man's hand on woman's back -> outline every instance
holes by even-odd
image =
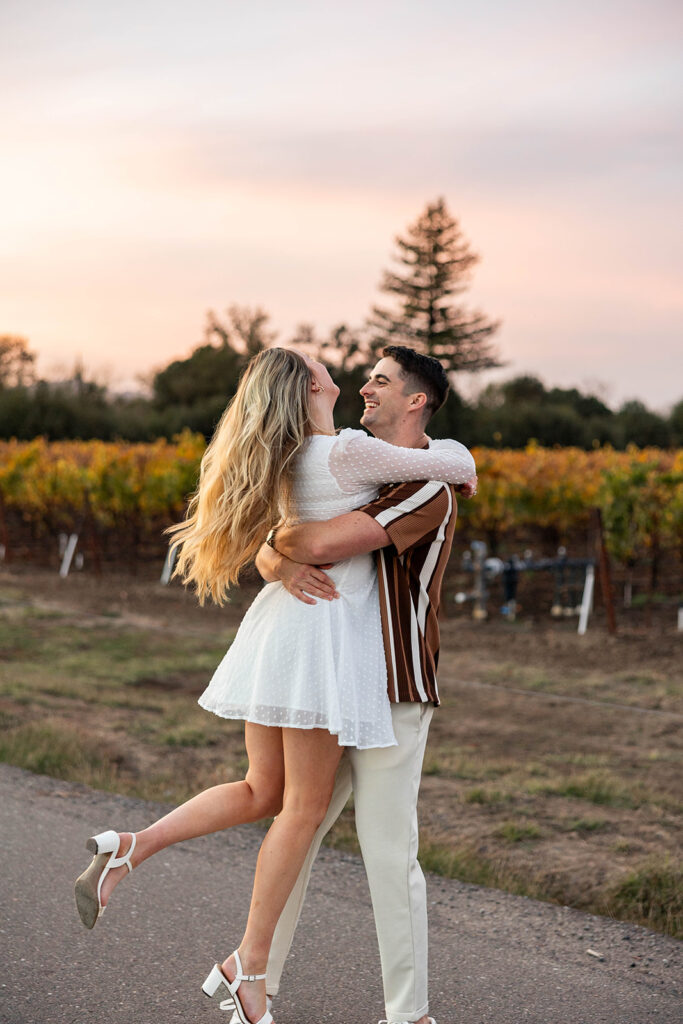
[[[317,604],[315,598],[326,600],[333,600],[339,596],[333,581],[319,566],[296,562],[282,555],[282,563],[280,567],[280,579],[283,585],[288,592],[304,603],[311,605]]]

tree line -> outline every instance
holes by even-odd
[[[265,311],[232,304],[223,316],[209,312],[202,342],[187,358],[173,361],[152,376],[150,394],[116,395],[77,368],[68,379],[56,382],[36,378],[35,357],[24,338],[0,336],[0,438],[88,439],[150,441],[160,437],[170,438],[185,428],[210,436],[249,359],[260,350],[275,343],[295,346],[326,363],[341,389],[335,417],[339,426],[357,426],[363,405],[358,395],[367,371],[386,344],[405,344],[441,359],[453,384],[448,401],[430,426],[436,436],[455,436],[468,445],[521,448],[534,438],[539,444],[589,448],[605,444],[671,447],[683,445],[683,400],[665,417],[632,400],[614,411],[598,397],[575,389],[549,388],[536,376],[524,375],[485,388],[474,401],[465,401],[457,386],[461,375],[503,365],[493,340],[500,324],[483,313],[466,307],[461,300],[478,260],[442,198],[430,203],[403,236],[396,237],[395,269],[385,272],[379,288],[388,296],[388,305],[374,307],[365,324],[358,329],[342,323],[321,338],[311,324],[302,323],[290,338],[279,339]]]

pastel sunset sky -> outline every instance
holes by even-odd
[[[443,195],[481,259],[466,302],[503,321],[497,344],[508,365],[495,378],[530,371],[559,386],[602,387],[610,404],[635,396],[661,410],[683,396],[683,4],[669,0],[544,0],[301,2],[206,0],[4,0],[0,6],[0,332],[26,336],[44,373],[72,367],[76,358],[119,385],[189,352],[201,339],[206,311],[236,304],[264,306],[284,341],[299,321],[313,322],[321,334],[337,323],[360,324],[374,301],[382,269],[389,266],[393,240],[431,199]]]

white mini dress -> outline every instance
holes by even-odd
[[[388,692],[375,563],[370,553],[337,562],[329,572],[341,597],[332,601],[317,599],[316,605],[306,605],[288,593],[280,582],[266,584],[249,608],[230,647],[198,702],[202,707],[218,716],[266,725],[304,729],[323,728],[338,737],[339,745],[365,748],[395,745]],[[344,429],[337,436],[312,435],[296,458],[293,495],[298,521],[326,520],[350,511],[376,498],[379,484],[434,478],[456,484],[468,482],[475,474],[474,462],[466,447],[454,441],[433,441],[428,449],[401,448],[370,437],[360,430]]]

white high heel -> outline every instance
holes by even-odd
[[[125,855],[118,857],[120,838],[116,831],[110,830],[86,840],[86,848],[95,855],[87,869],[80,875],[75,884],[75,893],[77,909],[82,923],[91,930],[106,908],[101,902],[101,890],[104,879],[110,870],[125,865],[130,873],[134,869],[130,859],[136,845],[136,836],[133,832],[130,847]]]
[[[219,965],[215,964],[202,986],[202,992],[212,998],[223,984],[231,995],[228,999],[224,999],[220,1004],[220,1010],[234,1010],[242,1024],[275,1024],[272,1015],[268,1009],[258,1021],[253,1022],[249,1019],[238,995],[239,986],[244,982],[252,982],[265,979],[266,974],[254,975],[244,975],[239,954],[236,950],[232,955],[235,959],[236,973],[234,980],[230,982]]]

